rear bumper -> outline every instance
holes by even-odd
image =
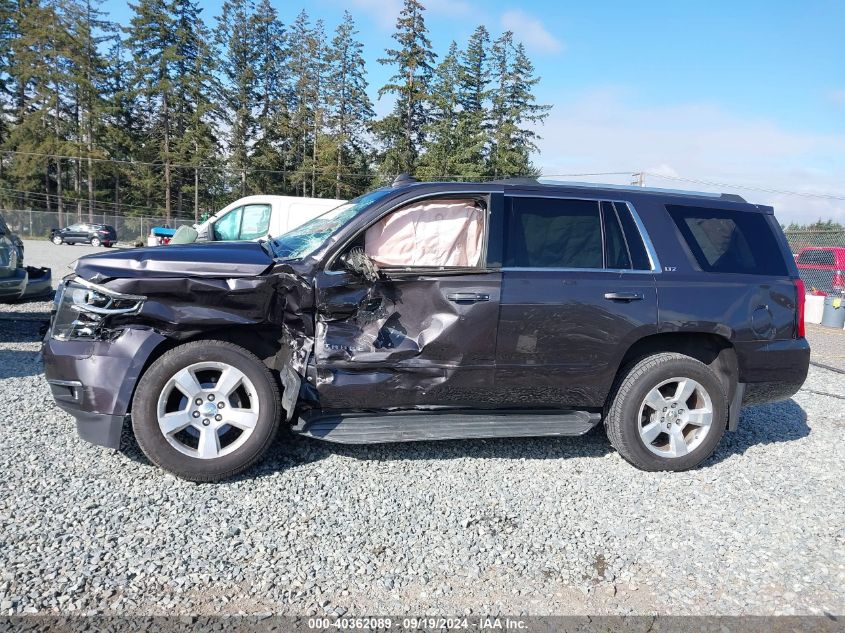
[[[0,277],[0,299],[5,300],[14,300],[20,298],[23,294],[26,288],[28,280],[27,270],[24,268],[15,268],[9,276]]]
[[[798,339],[736,343],[735,347],[739,368],[739,381],[746,384],[743,405],[757,404],[788,399],[800,389],[807,377],[810,358],[810,345],[804,338]]]
[[[78,434],[87,441],[112,448],[118,448],[122,428],[136,384],[152,351],[166,339],[150,328],[127,328],[114,341],[60,341],[46,336],[42,347],[45,375],[57,405],[76,418]]]

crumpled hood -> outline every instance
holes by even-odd
[[[128,249],[112,251],[80,258],[76,266],[76,274],[89,281],[96,282],[119,278],[155,277],[159,278],[174,277],[233,278],[257,276],[269,269],[275,263],[258,242],[218,242]]]

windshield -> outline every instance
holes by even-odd
[[[392,190],[381,189],[363,195],[339,206],[309,221],[274,239],[270,243],[275,256],[284,259],[296,259],[304,257],[316,250],[331,234],[364,211]]]

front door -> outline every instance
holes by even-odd
[[[496,356],[496,385],[505,405],[523,408],[537,407],[566,408],[602,407],[624,352],[637,338],[657,332],[657,299],[652,264],[627,204],[587,200],[547,198],[527,193],[506,197],[501,311]]]
[[[496,407],[493,379],[501,280],[501,271],[487,267],[487,240],[491,203],[501,202],[501,196],[463,194],[404,203],[377,221],[345,249],[362,248],[380,268],[380,277],[372,282],[339,264],[317,276],[318,317],[315,340],[316,384],[321,409],[366,409],[450,407]]]

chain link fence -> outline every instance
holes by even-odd
[[[83,214],[82,218],[78,219],[76,214],[64,214],[64,225],[68,226],[78,223],[84,223],[105,224],[113,226],[116,230],[119,242],[129,244],[146,241],[152,227],[165,225],[165,218],[158,217],[114,215],[106,213],[95,213],[91,223],[87,213]],[[30,210],[0,210],[11,231],[23,239],[49,239],[51,229],[59,227],[58,212],[53,212]],[[172,219],[169,225],[173,228],[193,224],[193,219]]]
[[[808,290],[813,288],[827,292],[842,292],[845,288],[845,230],[786,230],[785,234],[799,269],[799,273]]]

